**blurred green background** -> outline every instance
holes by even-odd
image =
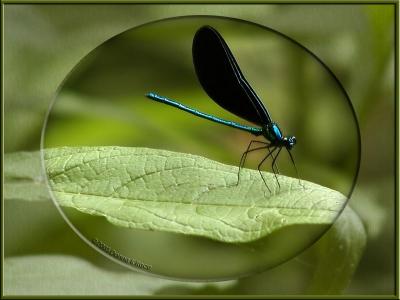
[[[236,164],[251,137],[240,132],[202,120],[145,99],[142,94],[153,90],[209,113],[233,120],[239,120],[213,103],[202,90],[196,79],[191,61],[191,38],[200,21],[185,20],[157,23],[125,33],[109,41],[85,57],[92,50],[113,36],[138,25],[163,18],[186,15],[218,15],[244,19],[271,27],[293,38],[309,49],[328,65],[343,84],[351,99],[359,121],[362,143],[360,176],[349,204],[360,214],[368,233],[368,246],[348,293],[365,294],[391,294],[394,288],[394,50],[393,42],[394,6],[388,5],[95,5],[5,5],[4,10],[4,120],[5,128],[4,147],[6,152],[39,149],[41,130],[49,104],[58,94],[45,134],[46,146],[77,145],[117,145],[153,147],[198,154],[227,163]],[[354,124],[345,99],[335,84],[318,63],[297,47],[260,28],[213,19],[230,46],[248,80],[260,95],[283,130],[297,135],[300,143],[294,152],[302,177],[347,192],[355,169],[357,139]],[[301,264],[290,264],[243,280],[241,288],[244,294],[272,293],[293,293],[299,289],[299,277],[304,277]],[[76,244],[60,243],[56,246],[50,244],[59,234],[52,233],[53,238],[40,245],[14,238],[7,239],[5,254],[10,258],[45,252],[79,253],[79,238],[71,237]],[[26,231],[27,222],[4,228],[13,237]],[[281,160],[285,174],[294,171],[285,163],[286,158]],[[56,90],[70,71],[71,72],[60,94]],[[272,277],[287,279],[269,284],[264,283]],[[247,165],[253,168],[259,156],[254,155]],[[53,217],[52,223],[62,226],[62,220]],[[87,249],[85,256],[97,256]],[[77,69],[72,69],[84,57]]]

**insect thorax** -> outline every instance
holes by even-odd
[[[280,129],[276,123],[270,123],[263,127],[264,135],[271,143],[275,143],[279,144],[283,139],[283,137],[282,133]]]

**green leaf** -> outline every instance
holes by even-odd
[[[142,148],[108,147],[67,147],[63,148],[46,149],[45,162],[50,184],[56,199],[61,206],[74,208],[87,214],[103,216],[110,222],[119,226],[202,236],[225,242],[250,242],[266,236],[280,229],[293,225],[330,225],[344,205],[346,197],[336,191],[305,181],[300,185],[297,179],[280,176],[281,190],[277,189],[274,174],[264,173],[267,184],[273,189],[272,194],[267,190],[257,170],[244,169],[241,173],[240,185],[236,186],[238,168],[226,165],[198,156],[161,150]]]
[[[315,251],[316,257],[316,269],[307,291],[311,294],[340,294],[349,284],[361,258],[366,244],[367,236],[363,224],[355,212],[348,206],[346,207],[334,224],[327,232],[310,250]]]
[[[40,157],[40,152],[19,152],[15,153],[10,153],[5,155],[4,172],[4,199],[13,199],[45,201],[49,199],[49,191],[46,185],[44,172],[41,172],[42,169]]]
[[[202,292],[202,284],[190,286],[183,283],[177,284],[161,284],[161,280],[154,278],[142,279],[141,275],[128,271],[117,275],[112,264],[103,265],[100,260],[96,259],[98,267],[84,261],[88,259],[93,260],[91,252],[85,247],[71,234],[71,238],[65,243],[66,235],[59,232],[60,239],[54,239],[54,232],[50,231],[46,245],[55,244],[48,249],[58,252],[62,249],[61,253],[66,255],[50,256],[26,255],[39,251],[44,253],[43,237],[39,240],[33,238],[28,249],[23,250],[28,234],[24,237],[23,242],[11,247],[21,256],[12,258],[7,256],[5,263],[5,288],[7,294],[60,293],[67,294],[78,291],[82,294],[95,294],[99,286],[94,282],[86,282],[85,288],[68,275],[65,271],[65,267],[70,265],[81,273],[87,274],[86,278],[102,278],[120,289],[121,294],[130,293],[134,294],[141,293],[196,293],[192,288],[199,288],[198,293]],[[220,290],[216,289],[215,294],[227,294],[234,293],[248,294],[248,285],[260,287],[253,293],[276,293],[280,288],[284,289],[290,276],[295,277],[288,281],[300,282],[309,277],[308,272],[312,274],[310,283],[307,290],[308,294],[336,294],[342,292],[350,281],[365,247],[366,234],[359,218],[348,206],[326,234],[303,254],[273,270],[239,280],[239,284]],[[5,190],[16,181],[21,180],[21,185],[27,184],[41,177],[40,152],[24,152],[5,155],[4,173],[5,177]],[[44,201],[30,201],[37,200],[35,194],[28,193],[26,188],[19,197],[15,197],[10,193],[5,195],[7,207],[7,216],[17,215],[9,213],[18,208],[18,215],[24,215],[24,219],[32,213],[40,222],[36,225],[44,228],[35,232],[47,233],[49,221],[54,225],[56,210],[46,209],[48,216],[36,216],[39,212],[44,211]],[[34,270],[41,270],[40,283],[33,277],[26,278],[26,266]],[[28,222],[16,233],[8,235],[21,237],[21,234],[32,229],[32,222]],[[42,280],[47,273],[49,278],[60,278],[60,284],[54,281],[51,287],[46,284],[47,280]],[[18,199],[29,200],[32,204],[24,209],[22,204],[28,202],[14,201]],[[15,243],[21,239],[7,239],[6,245],[10,252],[10,242]],[[10,218],[9,228],[14,230],[16,226],[12,226],[16,216]],[[128,280],[133,276],[140,285],[135,285]],[[73,258],[67,255],[77,255],[85,253],[84,257]],[[79,251],[71,249],[74,240]],[[42,186],[44,195],[48,191],[43,182]],[[63,283],[68,281],[67,288],[63,289]],[[60,222],[59,226],[61,231],[64,223]],[[142,290],[143,286],[148,286],[149,290]],[[285,278],[285,282],[281,282],[278,278]],[[141,150],[145,152],[162,150]],[[298,262],[308,260],[306,264]],[[17,282],[24,282],[23,287]],[[179,154],[169,152],[172,156]],[[299,289],[296,293],[302,290],[300,283]],[[32,205],[39,206],[36,210]],[[38,250],[31,251],[32,247]],[[278,234],[283,235],[281,230]]]
[[[239,279],[236,285],[229,290],[224,292],[231,294],[246,294],[250,286],[252,294],[263,295],[269,294],[290,295],[296,294],[315,295],[333,295],[342,294],[350,283],[357,268],[365,248],[367,236],[362,223],[357,214],[347,205],[339,217],[324,235],[308,249],[293,259],[275,268],[256,275]]]
[[[167,290],[171,293],[177,293],[183,288],[187,291],[191,292],[200,289],[215,291],[231,286],[233,281],[213,284],[203,283],[180,283],[179,290],[175,285],[175,281],[168,280],[142,274],[117,266],[112,269],[101,266],[95,265],[90,262],[80,258],[67,255],[29,255],[6,258],[4,262],[4,271],[6,275],[4,278],[4,294],[9,296],[14,295],[147,295],[157,293],[158,290]],[[76,277],[72,274],[80,274]]]

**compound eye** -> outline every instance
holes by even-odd
[[[291,144],[294,145],[296,144],[296,137],[292,136],[290,139]]]

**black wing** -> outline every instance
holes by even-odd
[[[244,77],[233,55],[221,35],[213,28],[209,26],[202,26],[196,33],[193,40],[192,52],[195,69],[198,78],[203,88],[209,96],[219,105],[230,112],[240,117],[256,124],[263,125],[272,121],[267,110],[259,98]]]

